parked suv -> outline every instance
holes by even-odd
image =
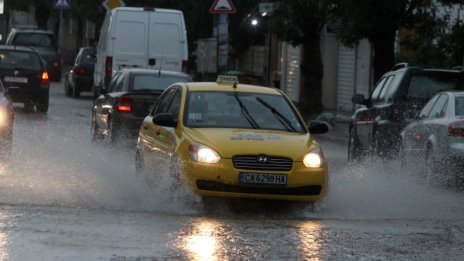
[[[376,85],[368,98],[361,94],[355,94],[352,99],[353,103],[363,105],[364,106],[356,110],[350,119],[349,130],[348,161],[357,161],[363,159],[367,155],[372,155],[378,157],[393,157],[398,155],[401,139],[400,134],[402,130],[408,123],[417,118],[420,111],[427,101],[439,91],[456,90],[464,90],[464,72],[456,70],[428,69],[424,69],[416,67],[408,67],[404,64],[401,66],[395,66],[393,70],[383,75]]]
[[[20,46],[33,47],[42,57],[46,62],[47,68],[50,74],[51,80],[56,81],[61,81],[62,66],[61,55],[57,43],[56,38],[52,31],[32,28],[12,28],[8,36],[6,41],[6,45],[13,45]]]

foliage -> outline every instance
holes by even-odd
[[[364,38],[368,39],[373,49],[374,59],[373,57],[374,81],[375,81],[395,64],[394,50],[397,33],[401,28],[401,44],[407,52],[403,57],[417,62],[424,63],[426,59],[425,55],[429,55],[435,51],[434,42],[444,34],[444,29],[446,25],[446,16],[441,17],[437,16],[437,1],[431,0],[392,0],[388,1],[366,0],[346,0],[337,2],[336,11],[334,18],[341,24],[340,40],[345,44],[351,46],[355,45],[360,40]],[[454,0],[447,0],[448,4]]]
[[[304,117],[308,118],[323,111],[322,102],[322,87],[323,69],[320,46],[320,33],[332,10],[332,0],[294,0],[292,1],[281,1],[278,8],[273,15],[273,21],[272,25],[273,31],[279,39],[289,42],[294,45],[301,45],[303,49],[303,57],[300,67],[303,78],[303,87],[300,91],[300,98],[298,104]]]

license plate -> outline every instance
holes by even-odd
[[[28,78],[24,77],[17,77],[9,76],[5,76],[4,81],[7,82],[25,83],[28,83]]]
[[[251,173],[239,173],[239,179],[240,183],[245,184],[257,184],[278,185],[286,185],[287,183],[287,175],[281,174],[273,174]]]

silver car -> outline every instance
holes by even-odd
[[[408,164],[416,163],[420,170],[419,174],[424,175],[428,181],[438,180],[445,181],[447,185],[456,185],[456,183],[463,183],[464,151],[464,91],[446,91],[437,94],[425,105],[420,114],[418,120],[407,125],[401,133],[402,143],[401,149],[402,157],[402,162]]]

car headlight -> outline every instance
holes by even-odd
[[[0,108],[0,126],[6,126],[8,123],[8,115],[7,111],[3,108]]]
[[[215,163],[219,162],[220,158],[219,154],[214,150],[205,145],[198,143],[194,143],[190,144],[189,149],[190,155],[192,160],[197,162],[206,163]]]
[[[315,148],[310,151],[310,152],[306,154],[303,160],[303,164],[308,168],[320,168],[323,164],[323,159],[321,154],[321,150],[319,148]]]

